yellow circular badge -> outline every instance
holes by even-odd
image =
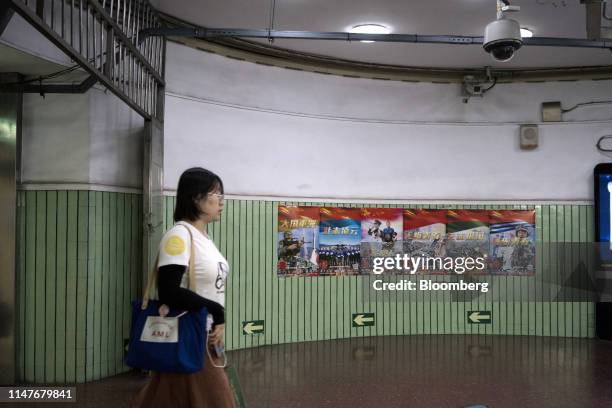
[[[182,254],[185,250],[185,244],[183,240],[178,236],[171,236],[166,243],[164,249],[166,253],[172,256],[176,256]]]

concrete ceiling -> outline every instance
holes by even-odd
[[[0,37],[0,72],[7,73],[19,73],[28,78],[33,78],[48,75],[73,66],[74,62],[21,17],[15,13],[7,27]],[[50,80],[46,80],[45,83],[69,83],[80,82],[89,75],[80,68]]]
[[[5,44],[0,43],[0,72],[5,73],[19,73],[23,75],[27,78],[34,78],[54,73],[66,69],[66,65],[62,65],[44,58],[27,53]],[[89,76],[86,72],[81,69],[77,69],[73,71],[56,78],[45,80],[44,84],[63,83],[79,83]]]
[[[346,31],[352,26],[365,23],[374,23],[386,25],[396,34],[459,35],[482,36],[486,25],[495,19],[495,0],[379,0],[375,2],[362,0],[275,0],[273,29],[282,30],[328,31]],[[605,49],[593,49],[558,47],[524,46],[509,63],[497,63],[477,45],[455,45],[388,43],[356,43],[316,40],[276,40],[272,46],[315,54],[362,62],[420,67],[461,68],[477,68],[488,66],[503,68],[526,68],[612,65],[612,53]],[[193,24],[214,28],[268,29],[272,0],[226,0],[222,2],[207,0],[151,0],[152,5],[162,12]],[[586,10],[579,0],[543,0],[521,1],[515,0],[510,4],[522,6],[520,12],[511,14],[522,26],[531,29],[537,37],[586,38]],[[603,35],[607,36],[608,29],[603,29]]]
[[[66,66],[55,63],[19,50],[8,45],[0,43],[0,72],[13,72],[20,73],[26,76],[39,76],[49,74],[66,68]]]

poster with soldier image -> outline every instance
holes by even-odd
[[[411,257],[421,257],[425,259],[432,258],[445,258],[447,254],[446,224],[447,220],[447,210],[421,209],[404,209],[403,214],[403,252]],[[441,263],[434,262],[430,265],[422,266],[417,269],[417,273],[430,274],[438,274],[449,273],[441,268]]]
[[[402,239],[403,217],[401,208],[361,208],[361,241],[360,245],[361,253],[361,262],[360,273],[365,274],[372,273],[374,257],[394,257],[398,254],[402,254]],[[389,269],[384,272],[389,275],[395,272]]]
[[[318,268],[317,262],[318,258],[317,254],[320,212],[318,207],[298,206],[287,206],[279,205],[278,214],[278,232],[277,241],[278,257],[277,270],[278,276],[284,277],[291,276],[316,276]]]
[[[495,210],[490,212],[490,251],[488,261],[489,273],[499,275],[535,275],[535,210]]]
[[[448,256],[454,259],[457,266],[460,262],[457,258],[470,258],[475,259],[480,258],[487,259],[489,251],[489,211],[482,210],[449,209],[447,212],[447,240],[446,251]],[[464,273],[474,275],[487,273],[487,268],[480,270],[475,269]]]
[[[354,275],[359,273],[360,261],[360,247],[361,235],[360,208],[320,207],[320,213],[319,236],[319,258],[318,262],[320,275]]]

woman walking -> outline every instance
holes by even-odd
[[[205,169],[197,167],[186,170],[179,179],[174,216],[175,224],[165,234],[160,244],[157,277],[159,302],[178,310],[197,311],[204,307],[208,310],[207,330],[209,331],[203,369],[193,374],[153,372],[150,380],[133,401],[132,408],[146,407],[199,408],[212,407],[216,408],[235,407],[233,395],[220,358],[223,353],[225,320],[225,283],[230,267],[206,232],[207,225],[220,219],[224,203],[223,183],[217,175]],[[192,256],[195,274],[195,290],[189,290],[187,269]]]

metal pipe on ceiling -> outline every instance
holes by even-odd
[[[140,41],[152,36],[175,37],[186,37],[206,39],[235,38],[298,39],[316,40],[359,41],[393,42],[406,43],[457,44],[465,45],[483,44],[483,36],[433,35],[403,34],[366,34],[342,32],[322,32],[300,31],[268,30],[234,29],[197,27],[199,28],[183,27],[159,27],[157,28],[148,28],[140,31],[139,36]],[[572,38],[538,37],[532,37],[522,39],[524,46],[574,47],[587,48],[612,49],[612,40],[601,39],[595,40]]]

